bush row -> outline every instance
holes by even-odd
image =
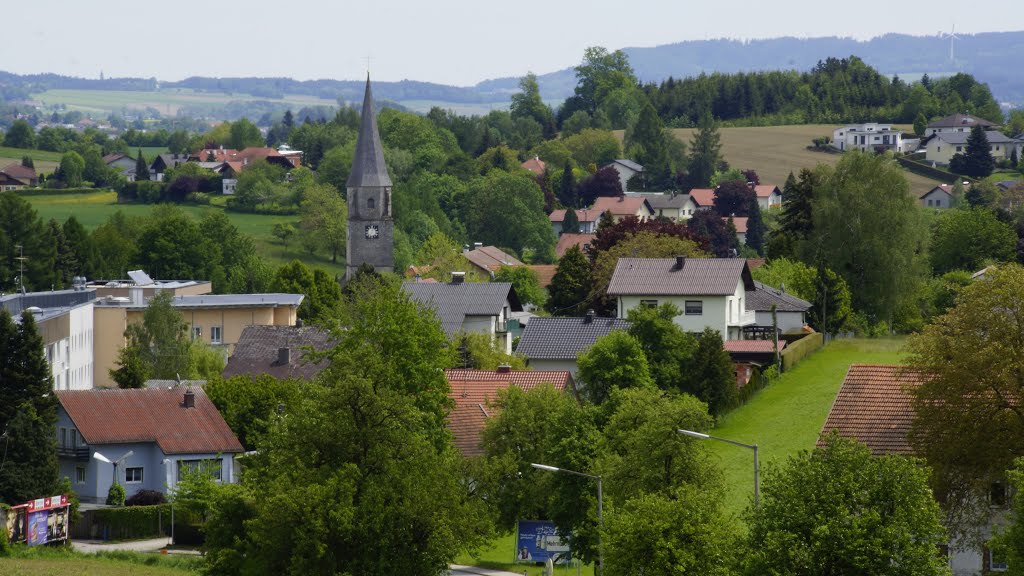
[[[25,197],[51,195],[61,195],[88,194],[111,190],[108,188],[88,188],[83,187],[79,188],[37,188],[25,189],[14,191],[19,196]]]
[[[947,183],[951,184],[956,182],[958,178],[963,178],[964,181],[971,181],[970,178],[960,176],[947,171],[935,168],[927,164],[910,159],[904,156],[895,158],[899,163],[910,172]]]
[[[783,372],[787,371],[794,367],[805,357],[821,348],[824,342],[823,334],[819,333],[809,334],[797,341],[790,343],[781,353],[783,368]]]

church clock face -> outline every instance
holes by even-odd
[[[365,226],[365,239],[377,239],[379,236],[379,229],[378,225],[372,224],[374,225],[369,225]]]

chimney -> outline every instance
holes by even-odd
[[[278,353],[278,365],[291,365],[290,349],[289,347],[280,347]]]
[[[466,272],[452,272],[452,278],[451,280],[452,284],[460,284],[464,283]]]
[[[195,396],[194,392],[190,389],[186,389],[184,394],[183,405],[186,408],[193,408],[195,405]]]
[[[618,202],[624,202],[624,195],[620,195],[618,198]]]
[[[680,255],[675,257],[676,261],[676,268],[677,270],[681,270],[683,269],[685,265],[686,257]]]
[[[511,372],[511,366],[507,364],[503,364],[499,365],[496,371],[498,373],[507,373]]]
[[[483,247],[483,243],[481,242],[475,242],[474,245],[474,249],[479,249]]]
[[[595,315],[595,313],[593,309],[588,309],[584,317],[583,322],[584,324],[588,324],[593,322]]]

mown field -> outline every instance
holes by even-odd
[[[0,168],[5,167],[13,163],[20,163],[23,157],[27,155],[33,159],[33,162],[38,173],[52,173],[57,167],[60,161],[62,154],[58,152],[53,152],[37,150],[30,150],[6,147],[0,146]]]
[[[900,364],[904,338],[835,340],[820,351],[813,354],[752,398],[748,403],[726,415],[713,430],[713,435],[749,444],[758,444],[762,468],[783,464],[788,457],[801,451],[813,449],[838,391],[851,364]],[[710,440],[708,446],[719,460],[723,469],[727,511],[738,514],[749,504],[753,496],[753,463],[752,450]]]
[[[110,215],[120,210],[127,215],[148,216],[153,206],[142,204],[118,204],[115,192],[107,191],[87,194],[77,194],[30,196],[25,197],[44,220],[52,218],[62,222],[73,214],[87,229],[92,230],[105,222]],[[253,237],[259,253],[275,266],[298,259],[312,266],[320,267],[333,274],[344,274],[343,257],[335,264],[325,257],[308,255],[294,239],[290,241],[287,250],[271,233],[275,223],[290,222],[297,227],[298,216],[279,216],[226,212],[230,220],[240,231]],[[181,209],[198,219],[207,210],[224,210],[217,206],[198,206],[182,205]]]
[[[134,110],[142,110],[151,107],[168,116],[175,116],[180,108],[191,105],[222,106],[232,101],[274,100],[266,97],[257,97],[247,94],[231,94],[207,92],[198,92],[188,89],[174,89],[151,91],[120,91],[55,89],[33,94],[30,99],[41,101],[45,106],[64,104],[68,109],[86,112],[108,113],[125,109]],[[302,95],[288,95],[275,101],[292,105],[297,109],[305,106],[326,105],[337,106],[337,101]]]
[[[812,168],[820,163],[835,164],[842,155],[812,151],[806,148],[815,137],[831,136],[835,125],[793,125],[789,126],[720,128],[723,155],[730,165],[742,169],[755,169],[763,183],[777,185],[781,188],[790,172],[798,175],[800,168]],[[910,187],[910,191],[916,198],[933,188],[940,182],[905,171]],[[673,134],[689,145],[692,135],[697,129],[672,129]]]
[[[18,545],[12,557],[0,558],[0,574],[7,576],[184,576],[198,573],[202,561],[196,556],[167,556],[149,553],[119,552],[103,552],[99,554],[84,554],[72,552],[70,549],[42,547],[27,549]]]

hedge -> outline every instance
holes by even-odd
[[[13,191],[19,196],[33,196],[56,195],[90,194],[94,193],[111,191],[111,188],[61,188],[57,189],[39,188],[25,189]]]
[[[95,526],[97,537],[120,540],[159,537],[170,533],[171,521],[171,504],[166,504],[148,506],[136,506],[96,509],[92,511],[92,522]]]
[[[824,343],[823,334],[820,333],[808,334],[808,335],[789,345],[781,352],[783,372],[787,371],[798,364],[801,360],[810,354],[820,349]]]
[[[927,164],[904,157],[896,157],[897,162],[909,171],[916,174],[951,184],[956,183],[958,178],[962,178],[962,181],[972,181],[971,178],[959,175],[933,167]]]

